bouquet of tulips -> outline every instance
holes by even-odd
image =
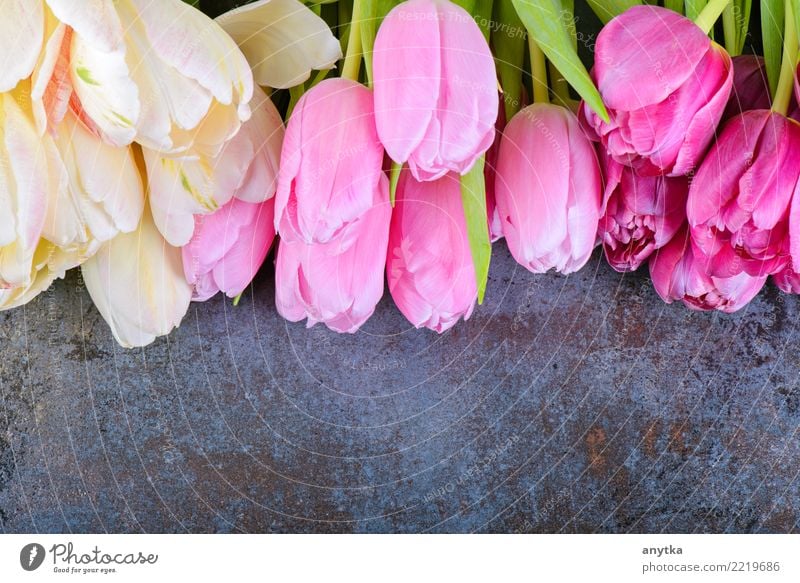
[[[599,244],[613,270],[631,272],[647,263],[656,292],[668,303],[679,299],[692,309],[734,311],[749,303],[771,276],[783,292],[800,294],[800,128],[796,97],[800,0],[760,0],[763,56],[743,55],[751,17],[751,0],[588,1],[604,25],[596,39],[580,31],[571,0],[351,0],[305,4],[297,0],[259,0],[212,19],[182,0],[6,0],[0,15],[5,60],[0,72],[0,310],[26,303],[78,265],[89,293],[120,345],[143,346],[178,326],[192,301],[204,301],[221,292],[237,301],[267,258],[274,255],[277,311],[288,320],[321,323],[338,332],[355,332],[372,314],[386,284],[397,307],[414,326],[445,332],[483,301],[493,241],[503,238],[516,261],[533,273],[572,273],[584,266]],[[589,71],[578,56],[578,39],[594,51]]]

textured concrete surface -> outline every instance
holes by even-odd
[[[797,532],[800,528],[800,392],[796,326],[800,298],[782,296],[771,286],[745,311],[735,315],[701,314],[661,303],[643,274],[620,276],[596,257],[578,276],[534,276],[517,267],[501,242],[495,248],[487,301],[470,320],[441,337],[410,328],[387,297],[361,333],[348,337],[281,321],[275,311],[271,268],[266,269],[237,309],[220,299],[193,306],[181,329],[145,350],[125,351],[116,346],[75,273],[24,309],[0,315],[0,529],[4,532],[332,532],[465,532]]]

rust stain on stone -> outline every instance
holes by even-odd
[[[603,451],[606,440],[606,435],[604,431],[601,427],[595,426],[589,430],[585,439],[589,463],[589,468],[592,473],[596,475],[602,474],[606,468],[607,461]]]
[[[656,419],[648,425],[643,437],[643,449],[646,455],[651,458],[656,458],[657,456],[656,445],[657,437],[661,429],[661,424],[660,420]]]

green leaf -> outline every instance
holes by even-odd
[[[503,95],[506,119],[510,120],[521,108],[522,96],[522,82],[523,68],[526,48],[524,27],[516,12],[511,0],[496,0],[494,18],[498,24],[492,33],[492,43],[495,60]]]
[[[525,27],[551,62],[586,102],[588,106],[604,120],[608,121],[608,115],[598,91],[578,56],[577,52],[573,47],[572,38],[562,18],[563,12],[560,0],[512,0],[514,6]]]
[[[372,86],[373,71],[372,62],[372,54],[377,33],[381,23],[390,10],[401,2],[401,0],[360,0],[360,14],[353,17],[360,22],[362,48],[364,55],[368,84]]]
[[[771,94],[774,98],[780,74],[783,47],[784,13],[784,0],[761,0],[761,20],[764,57]]]
[[[588,0],[588,2],[594,12],[604,24],[631,7],[642,4],[641,0]]]
[[[736,35],[733,55],[739,55],[743,52],[749,29],[750,19],[752,4],[752,0],[735,0],[731,3],[736,33]]]
[[[489,266],[491,259],[491,244],[488,226],[484,170],[485,159],[482,155],[475,164],[468,174],[461,176],[461,192],[468,237],[473,261],[478,293],[478,304],[483,303],[488,277]]]
[[[707,0],[685,0],[685,13],[686,17],[694,21],[700,14],[707,3]]]
[[[390,202],[392,207],[395,207],[396,193],[397,187],[402,169],[403,169],[403,164],[392,162],[390,173]]]
[[[665,8],[672,10],[678,13],[683,14],[684,6],[684,0],[665,0],[664,4]]]

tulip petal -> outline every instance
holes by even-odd
[[[390,157],[397,163],[406,162],[414,149],[418,147],[427,133],[436,109],[442,82],[442,66],[440,52],[440,28],[436,18],[429,18],[428,4],[417,2],[404,2],[388,14],[377,34],[373,54],[376,123],[381,141]]]
[[[124,0],[136,8],[136,12],[143,25],[152,48],[159,58],[185,76],[196,81],[213,95],[221,104],[228,105],[235,103],[244,104],[249,102],[253,94],[253,79],[249,65],[234,41],[219,25],[195,8],[180,0],[161,0],[157,3],[150,0]]]
[[[655,6],[634,6],[608,23],[598,37],[596,45],[595,75],[600,92],[607,107],[615,109],[634,110],[663,101],[686,82],[710,47],[710,40],[702,30],[690,20],[673,11]],[[664,54],[670,55],[670,59],[663,59]]]
[[[330,70],[342,56],[341,46],[324,20],[298,0],[261,0],[232,10],[217,18],[217,22],[237,43],[253,69],[254,78],[257,84],[278,89],[283,89],[299,85],[308,79],[312,70]]]
[[[5,0],[2,4],[2,18],[0,18],[0,37],[2,44],[0,64],[0,92],[6,92],[12,89],[22,80],[30,76],[38,59],[44,38],[44,10],[41,0]]]
[[[101,52],[117,52],[123,50],[123,28],[117,13],[113,0],[45,0],[57,19],[73,29],[90,44]]]
[[[136,138],[136,128],[140,113],[140,102],[138,88],[130,77],[124,50],[105,52],[88,43],[75,33],[72,38],[71,61],[71,82],[80,103],[79,115],[94,125],[96,130],[111,144],[120,147],[129,145]]]
[[[82,265],[83,280],[97,308],[110,327],[115,339],[124,347],[139,347],[148,345],[158,337],[166,334],[179,325],[189,306],[192,291],[184,276],[180,250],[167,244],[156,228],[147,209],[137,231],[120,235],[103,246],[97,254]]]

